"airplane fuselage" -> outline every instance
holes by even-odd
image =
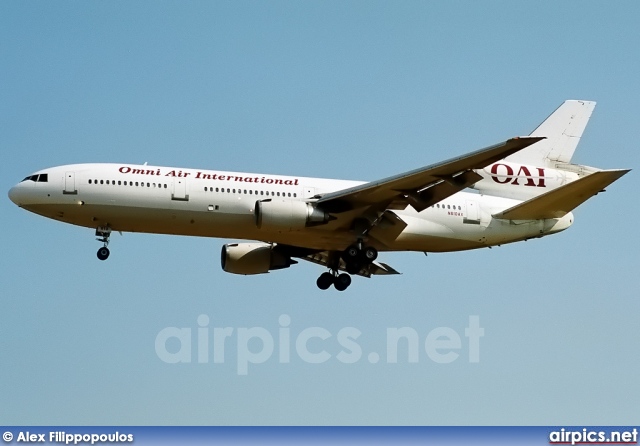
[[[75,164],[45,169],[32,175],[11,189],[10,198],[18,205],[34,213],[60,221],[90,228],[105,226],[115,231],[151,233],[255,240],[292,245],[319,250],[343,250],[354,240],[351,229],[330,221],[322,225],[286,230],[261,229],[257,226],[255,213],[256,201],[275,199],[299,201],[313,201],[313,197],[363,184],[365,182],[326,179],[124,164]],[[460,192],[418,213],[410,205],[394,211],[406,224],[400,235],[383,243],[373,238],[369,243],[381,251],[408,251],[442,252],[472,249],[503,244],[546,235],[566,229],[574,221],[571,213],[562,218],[514,222],[492,218],[492,214],[518,204],[519,200],[466,192]],[[46,181],[38,181],[41,174],[46,174]]]

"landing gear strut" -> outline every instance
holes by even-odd
[[[97,255],[98,259],[102,261],[106,260],[109,256],[110,252],[107,247],[109,243],[109,239],[111,234],[111,229],[108,227],[98,227],[95,232],[96,240],[104,244],[104,246],[97,251]]]

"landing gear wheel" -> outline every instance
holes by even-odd
[[[103,247],[98,250],[97,255],[98,259],[102,261],[106,260],[109,256],[110,252],[107,246],[108,246],[111,233],[111,228],[108,226],[98,226],[95,232],[96,240],[103,243]]]
[[[360,255],[360,250],[358,246],[356,245],[350,245],[345,251],[345,255],[346,259],[353,260],[357,259]]]
[[[371,262],[375,261],[378,256],[378,251],[373,247],[368,247],[363,250],[364,258],[369,262]]]
[[[110,252],[108,248],[106,247],[102,247],[97,251],[97,255],[98,259],[102,260],[102,261],[106,260],[109,256]]]
[[[339,291],[343,291],[347,289],[351,283],[351,277],[347,274],[342,273],[344,274],[341,274],[335,278],[334,287]]]
[[[321,290],[325,290],[329,288],[334,282],[334,275],[328,272],[324,272],[326,273],[321,274],[319,278],[317,280],[317,285]]]

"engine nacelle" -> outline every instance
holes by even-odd
[[[257,201],[255,207],[255,212],[256,224],[259,229],[278,231],[293,231],[302,229],[306,227],[327,223],[331,218],[330,215],[307,202],[282,199],[266,199],[268,200]]]
[[[292,264],[297,263],[289,257],[274,249],[274,245],[257,242],[255,243],[226,244],[222,247],[221,256],[221,264],[224,271],[235,274],[248,275],[267,273],[272,270],[287,268]]]

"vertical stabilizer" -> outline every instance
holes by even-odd
[[[596,103],[592,101],[574,100],[567,100],[533,131],[530,136],[539,136],[547,138],[509,157],[505,160],[512,162],[542,167],[555,167],[556,163],[569,163],[595,107]]]

